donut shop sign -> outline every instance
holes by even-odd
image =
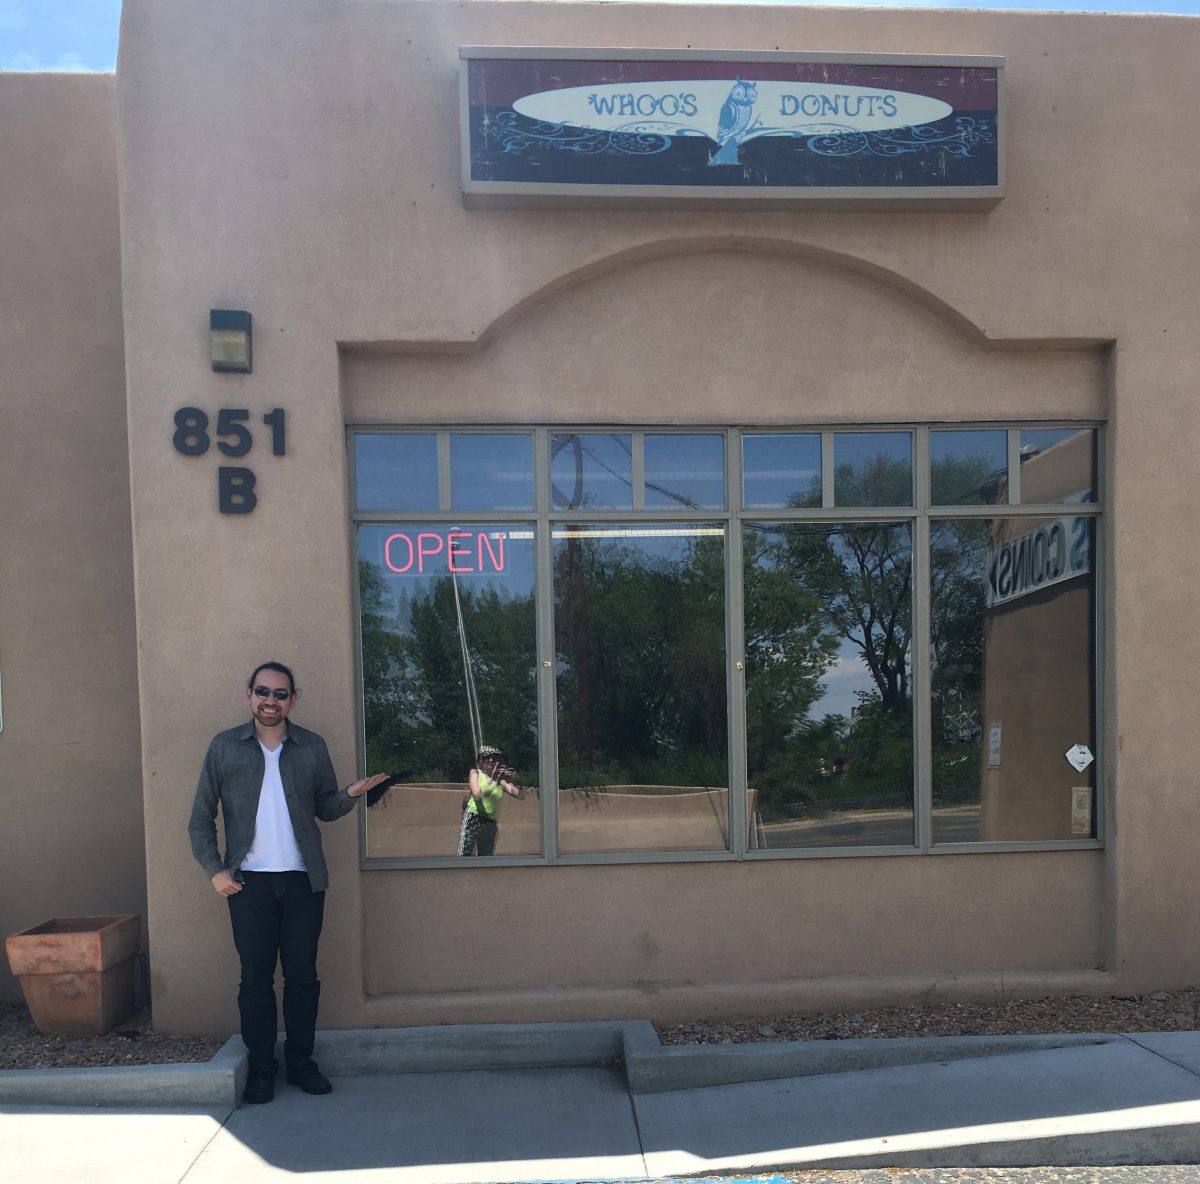
[[[829,206],[989,208],[1003,196],[1002,58],[640,50],[469,46],[459,48],[463,199],[466,206],[702,205],[714,208],[785,208],[822,202]]]

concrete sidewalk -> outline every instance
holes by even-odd
[[[414,1040],[430,1064],[430,1032],[460,1060],[489,1035],[488,1028],[377,1033],[374,1060],[363,1061],[370,1033],[326,1034],[325,1068],[337,1071],[331,1097],[310,1097],[280,1082],[275,1101],[267,1106],[187,1108],[0,1105],[0,1181],[29,1184],[83,1181],[159,1184],[268,1183],[302,1175],[306,1184],[454,1184],[485,1181],[638,1180],[729,1172],[760,1173],[798,1168],[1200,1163],[1200,1033],[1077,1037],[1022,1050],[1016,1038],[977,1038],[977,1056],[959,1042],[922,1041],[909,1055],[890,1041],[817,1042],[822,1047],[791,1045],[793,1076],[779,1076],[781,1045],[741,1046],[731,1050],[697,1048],[690,1062],[678,1049],[658,1050],[711,1076],[712,1053],[737,1054],[743,1079],[756,1070],[748,1055],[760,1048],[763,1079],[666,1089],[660,1076],[634,1087],[619,1063],[394,1072],[380,1049],[394,1035],[413,1057]],[[597,1033],[621,1025],[504,1026],[499,1043],[509,1061],[531,1047],[550,1060],[545,1029],[564,1031],[577,1056],[595,1057]],[[645,1028],[625,1026],[631,1047],[624,1065],[636,1060]],[[352,1050],[366,1071],[346,1072]],[[800,1054],[825,1057],[801,1066]]]

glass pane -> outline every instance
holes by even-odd
[[[534,531],[528,526],[361,525],[358,532],[361,643],[365,712],[366,767],[368,772],[391,771],[401,781],[382,802],[367,811],[367,855],[371,857],[453,857],[459,852],[468,776],[479,740],[500,748],[515,772],[513,786],[535,787],[520,798],[502,794],[494,819],[474,851],[482,855],[491,841],[496,855],[535,854],[540,851],[534,602]]]
[[[819,434],[765,434],[743,436],[743,471],[744,505],[748,508],[800,508],[821,506],[822,497],[821,460],[821,438]]]
[[[911,530],[907,524],[745,524],[744,550],[749,846],[753,849],[847,846],[907,846],[913,843],[913,725],[910,670],[912,631],[911,584]]]
[[[931,607],[933,834],[936,843],[1085,838],[1094,835],[1094,763],[1077,773],[1065,756],[1077,744],[1094,750],[1092,697],[1094,586],[1094,520],[1082,517],[934,521],[931,528]]]
[[[645,505],[650,508],[686,509],[691,508],[720,509],[725,507],[724,476],[724,436],[716,434],[648,434],[644,437]]]
[[[936,430],[931,432],[931,500],[933,505],[1000,504],[1008,501],[1007,456],[1007,432],[1003,430]]]
[[[907,506],[912,504],[912,451],[911,434],[907,432],[856,432],[852,433],[836,433],[834,437],[834,477],[835,505],[840,506]]]
[[[1046,504],[1091,502],[1096,500],[1095,486],[1097,433],[1093,429],[1053,428],[1049,429],[1023,429],[1020,434],[1021,500],[1022,504]]]
[[[646,524],[554,528],[553,545],[560,787],[560,849],[565,852],[697,851],[728,848],[728,781],[723,527],[714,524]]]
[[[433,433],[413,434],[375,434],[354,435],[356,502],[358,510],[429,510],[438,508],[437,440]]]
[[[453,433],[450,438],[451,466],[451,505],[453,509],[496,510],[533,508],[533,465],[532,438],[526,435]]]
[[[630,434],[551,434],[551,452],[552,505],[554,509],[632,509],[632,443]]]

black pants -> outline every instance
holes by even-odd
[[[247,1048],[250,1068],[273,1069],[278,1026],[274,982],[277,961],[282,965],[284,984],[285,1065],[289,1071],[303,1066],[312,1058],[320,989],[316,971],[317,948],[323,920],[324,892],[314,892],[306,872],[243,872],[244,889],[227,898],[235,945],[242,965],[238,998],[242,1037]]]
[[[492,820],[468,810],[464,812],[460,832],[459,856],[489,856],[494,854],[498,831],[498,824]]]

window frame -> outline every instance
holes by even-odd
[[[346,426],[348,501],[352,545],[351,580],[355,664],[357,765],[362,776],[366,749],[357,546],[358,526],[366,524],[422,525],[465,522],[531,526],[535,535],[535,616],[541,853],[463,861],[456,856],[384,857],[367,855],[366,811],[358,811],[360,870],[699,862],[880,857],[1103,849],[1106,839],[1104,732],[1106,665],[1104,634],[1107,577],[1106,480],[1107,441],[1104,421],[1061,419],[791,424],[392,424],[351,423]],[[1095,431],[1093,501],[1070,504],[1070,514],[1096,519],[1093,581],[1092,672],[1095,837],[1087,838],[933,843],[930,635],[930,525],[945,519],[1061,517],[1065,503],[1020,504],[1020,431],[1058,428]],[[554,656],[552,531],[559,524],[623,520],[720,523],[725,527],[726,696],[729,779],[729,848],[724,851],[613,852],[564,854],[558,850],[558,730]],[[743,522],[909,522],[912,530],[912,671],[914,839],[912,845],[748,849],[744,643]],[[450,435],[456,433],[532,436],[535,504],[532,511],[450,509]],[[438,510],[357,510],[354,438],[361,434],[437,434]],[[613,510],[554,509],[551,494],[550,436],[576,434],[630,434],[632,447],[632,508]],[[646,507],[644,492],[644,435],[691,434],[724,435],[725,509]],[[810,508],[744,508],[742,435],[784,435],[791,433],[821,436],[822,503]],[[912,504],[908,506],[837,506],[834,502],[834,434],[909,431],[912,441]],[[1006,430],[1008,501],[995,504],[932,505],[930,432]]]

